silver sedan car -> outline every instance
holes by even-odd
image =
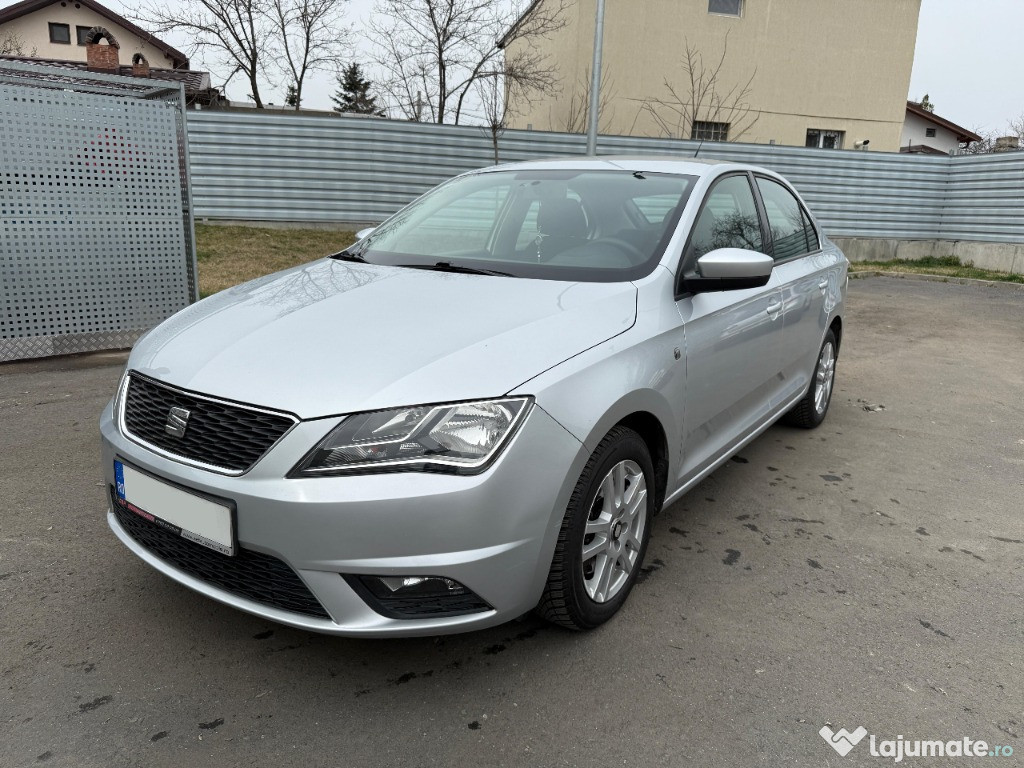
[[[309,630],[352,636],[421,635],[463,631],[499,624],[533,610],[565,628],[592,629],[612,617],[626,601],[643,563],[654,517],[782,416],[798,427],[814,428],[826,417],[842,335],[848,263],[786,180],[764,169],[720,162],[641,157],[574,159],[502,166],[460,175],[423,196],[338,254],[225,291],[177,313],[137,342],[116,395],[101,416],[103,462],[109,489],[108,523],[122,543],[155,569],[205,595],[260,617]]]

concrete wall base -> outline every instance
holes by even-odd
[[[941,257],[956,256],[964,265],[971,264],[979,268],[1014,274],[1024,274],[1024,244],[941,240],[905,240],[882,238],[853,238],[833,237],[833,241],[843,250],[851,262],[870,261],[889,261],[895,259],[904,259],[914,261],[930,257]]]

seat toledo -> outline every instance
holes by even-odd
[[[848,263],[786,180],[761,168],[707,161],[640,158],[596,158],[522,163],[467,173],[427,193],[338,254],[225,291],[176,313],[137,342],[119,387],[101,418],[103,463],[109,490],[108,524],[124,545],[157,570],[206,596],[267,619],[310,630],[355,636],[439,634],[492,626],[533,610],[566,628],[591,629],[612,617],[626,601],[642,565],[655,512],[678,498],[779,418],[810,429],[827,413],[840,343]]]

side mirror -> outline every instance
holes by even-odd
[[[697,274],[693,276],[684,276],[680,286],[682,291],[694,293],[755,288],[766,285],[770,278],[775,260],[770,256],[750,250],[735,248],[722,248],[710,252],[697,259]]]
[[[355,236],[356,236],[357,241],[363,239],[372,233],[377,227],[369,227],[358,231]]]

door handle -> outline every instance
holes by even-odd
[[[771,302],[767,307],[766,312],[770,315],[777,314],[781,310],[782,306],[782,302]]]
[[[827,277],[818,283],[819,290],[826,291],[829,285],[829,281]]]

